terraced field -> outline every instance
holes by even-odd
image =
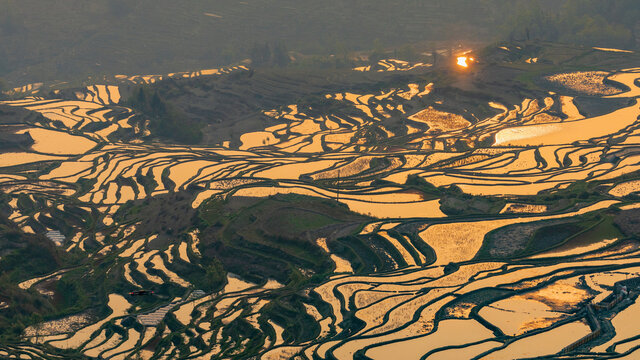
[[[11,297],[0,290],[0,314],[17,329],[3,333],[0,356],[39,359],[87,358],[124,359],[224,358],[409,359],[617,358],[637,355],[639,334],[635,326],[640,266],[637,219],[640,175],[639,70],[630,65],[620,69],[603,68],[597,72],[559,72],[539,54],[523,54],[523,60],[499,65],[536,73],[555,88],[502,92],[505,84],[485,82],[483,91],[466,86],[469,76],[477,87],[494,65],[478,63],[474,73],[390,60],[353,70],[365,85],[330,91],[321,86],[298,101],[260,109],[251,129],[217,141],[212,135],[196,146],[171,143],[153,133],[153,116],[129,106],[138,86],[158,86],[156,94],[168,94],[173,83],[199,96],[206,82],[250,82],[254,71],[244,66],[160,76],[121,76],[108,83],[34,94],[32,86],[2,101],[3,109],[28,110],[31,117],[2,117],[0,131],[27,139],[0,154],[0,228],[2,232],[0,262]],[[23,263],[12,251],[56,259],[47,268]],[[21,317],[32,300],[48,310],[37,316]],[[640,62],[633,53],[605,52],[621,62]],[[153,295],[132,296],[131,292],[152,288]],[[224,96],[225,87],[211,87],[214,96]]]

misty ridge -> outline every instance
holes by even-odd
[[[475,0],[372,0],[328,1],[291,0],[215,1],[195,0],[184,3],[164,0],[98,0],[94,1],[66,0],[51,2],[32,0],[7,0],[0,3],[0,78],[15,85],[38,81],[63,81],[90,76],[185,71],[222,66],[248,59],[260,66],[281,66],[287,64],[288,53],[299,54],[297,66],[316,66],[349,67],[359,51],[400,52],[409,57],[437,48],[453,47],[463,43],[489,43],[501,40],[540,40],[583,45],[634,48],[638,47],[640,4],[632,0],[601,1],[551,0]],[[273,57],[264,58],[265,46],[274,53]],[[312,59],[333,54],[335,59]]]

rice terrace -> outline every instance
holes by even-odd
[[[195,38],[206,21],[238,32],[233,36],[268,36],[258,29],[282,30],[287,43],[260,39],[254,48],[227,48],[229,55],[191,56],[181,48],[154,53],[156,44],[121,52],[136,59],[119,63],[103,54],[105,65],[79,61],[76,73],[62,64],[79,55],[68,51],[51,57],[58,67],[43,63],[0,62],[0,76],[6,77],[0,97],[0,359],[611,359],[640,359],[640,44],[640,21],[620,41],[621,28],[600,24],[626,8],[587,0],[516,2],[525,9],[509,33],[477,32],[477,38],[400,38],[350,34],[326,51],[308,47],[317,34],[301,29],[319,26],[314,16],[308,25],[293,20],[286,31],[270,23],[313,5],[280,0],[281,14],[261,0],[241,4],[198,0],[189,11],[168,3],[147,11],[151,22],[166,11]],[[477,2],[456,23],[446,2],[431,0],[422,5],[396,2],[388,17],[407,19],[407,33],[440,19],[452,22],[451,30],[488,29],[487,19],[473,19],[474,8],[505,1]],[[570,8],[587,4],[600,11],[589,24],[602,34],[558,35]],[[334,8],[315,9],[343,29],[375,31],[375,25],[342,24],[340,11],[378,11],[356,1],[342,6],[330,1]],[[128,22],[140,14],[141,7],[114,0],[106,7]],[[11,40],[32,26],[0,27],[1,50],[22,46]],[[547,13],[528,6],[558,6],[558,16],[536,28]],[[23,6],[12,2],[1,24],[13,24]],[[264,14],[250,31],[227,19],[255,19]],[[640,16],[638,4],[615,0],[610,4],[624,4]],[[427,20],[409,14],[420,11],[431,14]],[[154,38],[141,27],[134,36]],[[114,37],[130,29],[113,27]],[[88,46],[79,40],[73,50]]]

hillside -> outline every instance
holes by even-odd
[[[319,359],[534,358],[588,357],[601,360],[629,355],[637,350],[635,326],[640,258],[637,220],[640,190],[639,53],[536,41],[503,42],[464,53],[438,54],[436,63],[389,58],[362,60],[353,69],[252,67],[246,64],[156,75],[102,76],[87,84],[47,84],[6,94],[0,105],[0,135],[13,140],[10,148],[0,148],[0,357],[27,356],[34,359],[289,358]]]

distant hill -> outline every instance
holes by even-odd
[[[498,40],[543,40],[594,46],[637,47],[640,30],[640,6],[633,0],[598,1],[594,0],[474,0],[327,0],[323,1],[297,0],[191,0],[187,3],[164,0],[96,0],[92,1],[76,0],[41,1],[35,0],[5,0],[0,3],[0,77],[15,86],[37,81],[70,80],[99,75],[165,73],[215,67],[253,57],[254,50],[268,44],[283,49],[306,54],[341,55],[360,50],[386,50],[401,49],[407,44],[423,43],[428,50],[437,45],[446,47],[469,41],[491,42]]]
[[[245,2],[232,0],[193,0],[188,3],[164,0],[97,0],[89,2],[82,0],[61,0],[54,3],[32,0],[0,2],[0,76],[17,85],[37,81],[66,80],[71,76],[80,76],[123,73],[133,74],[190,70],[224,65],[249,57],[252,47],[266,43],[283,43],[290,50],[311,54],[317,53],[326,54],[378,47],[392,48],[410,42],[457,39],[488,40],[492,32],[489,8],[484,2],[448,1],[390,1],[372,0],[338,1],[254,0]]]

